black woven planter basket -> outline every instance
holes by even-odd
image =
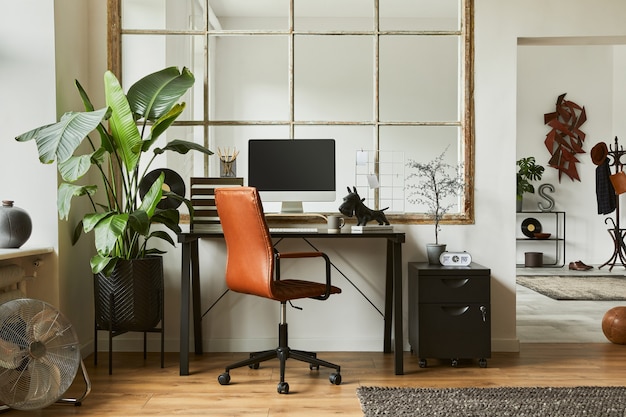
[[[163,300],[163,265],[161,257],[150,257],[141,259],[129,260],[119,260],[110,277],[99,274],[94,274],[94,299],[96,328],[103,330],[111,330],[115,332],[136,331],[143,332],[152,330],[158,325],[162,318]]]

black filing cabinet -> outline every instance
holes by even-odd
[[[454,367],[458,366],[460,359],[479,359],[480,367],[487,367],[487,358],[491,357],[490,283],[490,269],[475,263],[465,266],[448,267],[413,262],[408,264],[409,290],[409,340],[412,350],[419,358],[419,367],[426,367],[427,363],[426,358],[450,359]]]

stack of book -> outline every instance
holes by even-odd
[[[351,232],[354,233],[381,232],[392,232],[393,230],[393,225],[385,225],[371,224],[373,225],[353,226],[351,228]]]

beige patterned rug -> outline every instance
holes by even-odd
[[[514,388],[505,387],[499,388],[444,388],[440,389],[420,388],[400,388],[358,387],[357,394],[365,417],[378,416],[477,417],[502,417],[513,416],[538,417],[624,417],[626,408],[626,387],[552,387],[540,388],[536,387]]]
[[[544,295],[556,300],[579,300],[602,301],[617,301],[626,300],[626,276],[517,276],[516,283]]]

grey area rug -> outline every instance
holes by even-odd
[[[517,276],[516,283],[532,290],[556,300],[580,300],[603,301],[615,301],[626,300],[626,276],[620,276],[605,277],[598,276]]]
[[[624,417],[626,412],[626,387],[575,387],[541,388],[533,387],[527,388],[444,388],[440,389],[418,388],[400,388],[358,387],[357,394],[365,417],[380,416],[489,417],[521,416],[526,417],[614,417]]]

